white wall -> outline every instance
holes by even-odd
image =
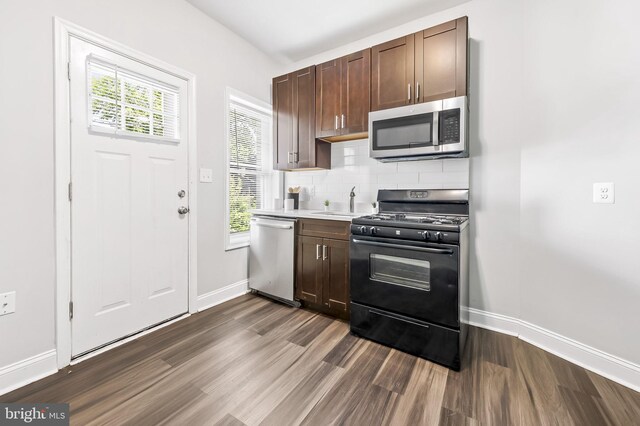
[[[223,116],[224,90],[227,85],[268,102],[270,78],[277,73],[275,62],[183,0],[89,1],[72,0],[40,1],[3,0],[0,4],[0,16],[4,17],[0,30],[0,81],[4,82],[0,94],[0,190],[3,200],[0,210],[0,293],[17,289],[17,312],[0,318],[0,367],[54,348],[54,259],[53,138],[53,16],[57,16],[197,74],[197,129],[199,166],[214,168],[214,184],[200,184],[198,205],[199,295],[244,279],[247,275],[247,249],[225,252],[223,235],[224,193],[224,135]]]
[[[331,170],[291,172],[285,173],[285,187],[301,186],[301,208],[314,209],[322,209],[324,200],[330,200],[330,210],[348,211],[350,190],[355,187],[355,212],[370,213],[372,202],[376,201],[378,189],[391,189],[416,188],[427,189],[460,188],[469,188],[469,158],[419,161],[383,163],[369,157],[368,139],[331,144]]]
[[[523,110],[526,131],[522,136],[521,235],[521,256],[519,281],[522,292],[522,318],[609,353],[640,364],[640,263],[637,258],[640,252],[640,129],[638,122],[640,91],[640,28],[637,24],[640,4],[631,0],[612,2],[568,0],[563,1],[531,0],[526,3],[525,52],[525,71]],[[616,198],[614,205],[592,204],[592,186],[593,182],[615,182]]]

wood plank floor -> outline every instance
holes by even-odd
[[[253,295],[246,295],[185,319],[1,397],[1,402],[69,402],[71,409],[71,423],[78,425],[200,425],[287,425],[291,424],[318,425],[334,424],[369,425],[640,425],[640,394],[512,337],[476,328],[471,329],[461,372],[455,372],[421,359],[350,335],[347,323],[303,310],[290,308]]]

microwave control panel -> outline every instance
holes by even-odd
[[[440,112],[440,118],[439,116],[440,124],[439,135],[441,144],[451,144],[460,142],[460,109],[453,109]]]

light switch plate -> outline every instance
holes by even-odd
[[[610,182],[603,183],[593,183],[593,202],[596,203],[615,204],[615,188],[614,183]]]
[[[212,169],[206,168],[200,168],[200,182],[203,183],[209,183],[213,182]]]
[[[0,294],[0,316],[8,314],[15,312],[15,307],[16,291]]]

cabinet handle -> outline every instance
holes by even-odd
[[[416,101],[418,101],[420,96],[420,86],[418,80],[416,83]]]
[[[338,128],[338,115],[336,115],[335,118],[335,130],[339,129]]]
[[[320,244],[316,244],[316,260],[319,260],[320,258]]]
[[[344,129],[345,125],[345,115],[343,114],[341,114],[341,128]]]
[[[408,83],[408,99],[410,102],[411,98],[411,85],[412,84]]]
[[[322,247],[322,260],[326,260],[327,258],[327,247],[328,246],[324,245]]]

